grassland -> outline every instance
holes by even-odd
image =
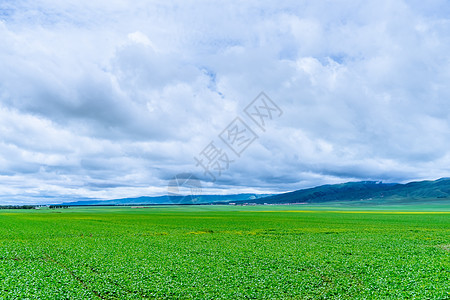
[[[343,205],[328,206],[268,206],[246,207],[216,206],[128,208],[86,208],[30,211],[0,210],[0,299],[140,299],[144,298],[223,299],[450,299],[450,222],[449,205],[397,207],[368,207],[352,209]]]

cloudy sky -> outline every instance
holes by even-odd
[[[201,179],[204,193],[281,192],[328,183],[364,180],[401,182],[450,176],[450,4],[446,1],[281,1],[219,1],[21,0],[1,0],[0,5],[0,203],[38,203],[87,198],[107,199],[167,193],[168,180],[180,173],[191,173]],[[245,112],[245,108],[263,91],[279,108],[261,129]],[[230,125],[237,117],[257,137],[237,156],[220,136],[230,137]],[[193,157],[206,161],[206,154],[220,159],[223,169],[219,174],[212,162],[208,170],[215,173],[214,180]]]

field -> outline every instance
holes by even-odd
[[[450,221],[449,206],[423,207],[370,207],[351,210],[345,207],[299,206],[267,206],[247,207],[219,206],[124,208],[75,208],[51,210],[0,210],[0,299],[140,299],[144,298],[221,299],[450,299]]]

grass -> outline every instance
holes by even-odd
[[[12,210],[0,211],[0,299],[138,299],[147,298],[166,299],[171,298],[194,299],[314,299],[450,299],[450,217],[448,205],[428,206],[386,206],[351,208],[345,205],[299,206],[258,206],[254,207],[222,206],[126,208],[122,207],[22,211]]]

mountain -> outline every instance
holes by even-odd
[[[386,183],[374,181],[351,182],[331,185],[325,185],[276,195],[262,194],[207,195],[185,196],[165,196],[128,198],[109,200],[92,200],[61,203],[65,205],[147,205],[170,204],[225,204],[232,203],[241,204],[245,203],[262,204],[322,203],[333,202],[351,202],[355,204],[365,203],[376,204],[398,204],[415,203],[437,201],[450,201],[450,178],[444,178],[434,181],[429,181],[411,182],[406,184]]]
[[[405,184],[392,184],[373,181],[353,182],[331,185],[324,185],[312,188],[299,190],[291,192],[275,195],[249,201],[240,201],[237,203],[276,204],[303,203],[320,203],[338,201],[370,202],[374,204],[389,203],[406,203],[426,201],[450,201],[450,178],[443,178],[435,181],[428,181],[412,182]]]
[[[146,196],[134,198],[128,198],[109,200],[93,200],[70,202],[61,203],[63,205],[83,206],[86,205],[141,205],[172,204],[209,204],[217,202],[225,203],[241,201],[252,201],[263,197],[270,196],[270,194],[235,194],[231,195],[189,195],[185,196],[173,195],[158,196],[152,197]]]

